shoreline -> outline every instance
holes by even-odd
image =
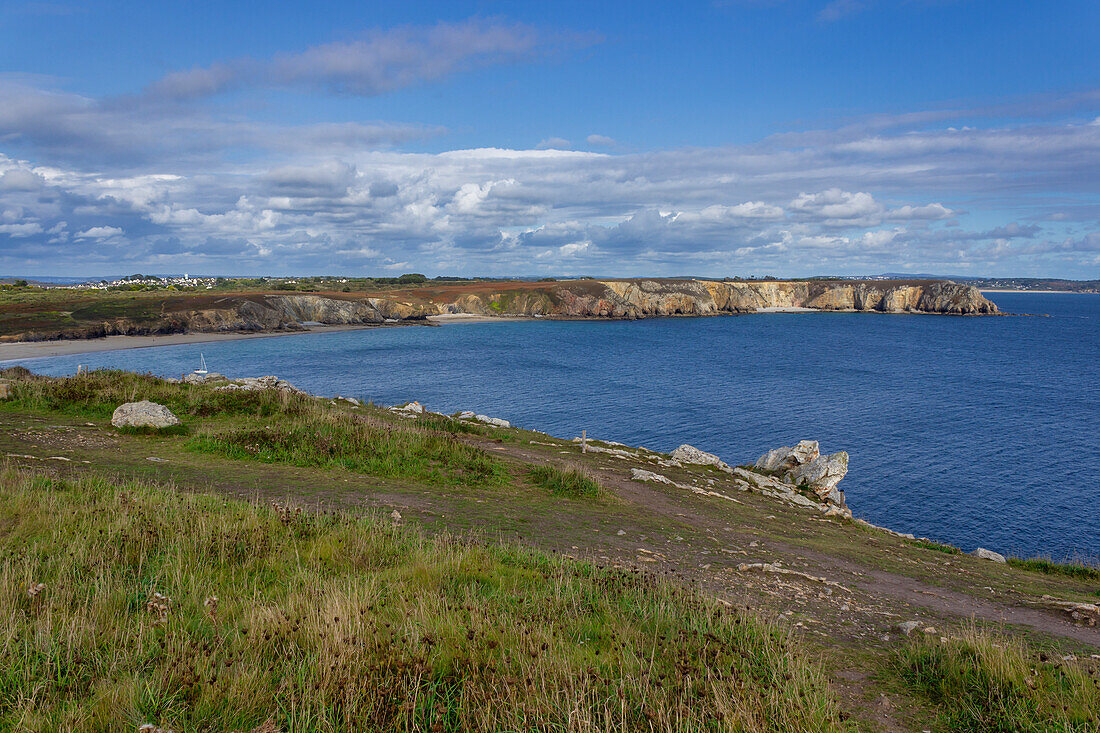
[[[148,348],[186,344],[195,344],[248,339],[306,335],[390,327],[399,324],[343,324],[327,326],[311,326],[304,330],[249,333],[186,333],[146,336],[114,335],[91,339],[76,339],[12,342],[0,343],[0,363],[19,360],[77,355],[87,353]]]
[[[71,339],[11,342],[0,343],[0,363],[23,360],[104,352],[190,344],[213,343],[225,341],[307,335],[397,327],[422,326],[426,324],[420,321],[404,321],[390,323],[311,325],[302,330],[293,330],[261,332],[203,333],[199,332],[144,336],[115,335],[89,339]],[[425,318],[428,325],[437,326],[455,324],[508,321],[520,321],[537,320],[530,317],[487,316],[474,314],[442,314]]]
[[[1020,294],[1063,294],[1086,295],[1096,295],[1099,294],[1085,291],[1057,290],[1024,290],[1002,289],[978,289],[982,293],[997,293]]]
[[[556,315],[534,316],[488,315],[463,313],[427,315],[423,321],[398,321],[379,323],[326,325],[322,324],[311,324],[299,330],[217,333],[194,332],[158,335],[115,335],[96,338],[0,342],[0,364],[13,361],[113,351],[260,338],[268,338],[384,328],[416,326],[438,326],[498,322],[635,320],[585,316],[573,317]],[[690,314],[663,316],[685,318],[783,313],[788,314],[827,313],[875,313],[874,311],[832,310],[794,306],[771,306],[744,313],[721,312],[710,314]],[[947,314],[914,312],[910,315],[951,315]],[[902,313],[887,313],[883,315],[902,315]],[[1015,315],[1001,313],[997,315]]]

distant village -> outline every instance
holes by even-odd
[[[198,288],[213,289],[217,281],[216,277],[192,277],[186,273],[181,276],[175,276],[163,277],[137,274],[114,280],[89,281],[82,283],[53,286],[66,289],[91,290],[143,289],[148,287],[157,288]]]

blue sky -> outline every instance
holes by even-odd
[[[56,276],[132,272],[426,274],[791,275],[897,272],[1100,277],[1100,6],[1094,2],[983,2],[963,0],[722,0],[670,3],[578,2],[302,3],[51,1],[10,0],[0,7],[0,272]]]

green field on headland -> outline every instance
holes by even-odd
[[[984,560],[928,540],[910,539],[744,487],[730,471],[600,441],[577,442],[464,418],[318,398],[284,389],[173,383],[149,376],[104,371],[56,380],[7,369],[0,419],[0,730],[136,730],[144,724],[172,731],[532,730],[775,731],[849,730],[1095,731],[1100,722],[1100,636],[1090,611],[1100,599],[1100,572],[1088,564]],[[182,422],[169,431],[120,429],[109,423],[117,405],[145,399],[164,405]]]

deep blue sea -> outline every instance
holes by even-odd
[[[665,451],[686,442],[736,463],[751,462],[768,449],[807,439],[819,439],[824,451],[848,450],[851,470],[842,484],[854,513],[875,523],[957,544],[968,550],[978,546],[1023,555],[1100,557],[1100,295],[990,294],[1004,311],[1049,314],[1050,318],[811,313],[614,321],[524,321],[363,330],[107,352],[21,361],[39,374],[73,374],[78,363],[176,376],[195,368],[202,351],[211,370],[234,376],[278,375],[318,395],[342,394],[391,405],[415,399],[440,412],[471,409],[561,437],[587,435]]]

